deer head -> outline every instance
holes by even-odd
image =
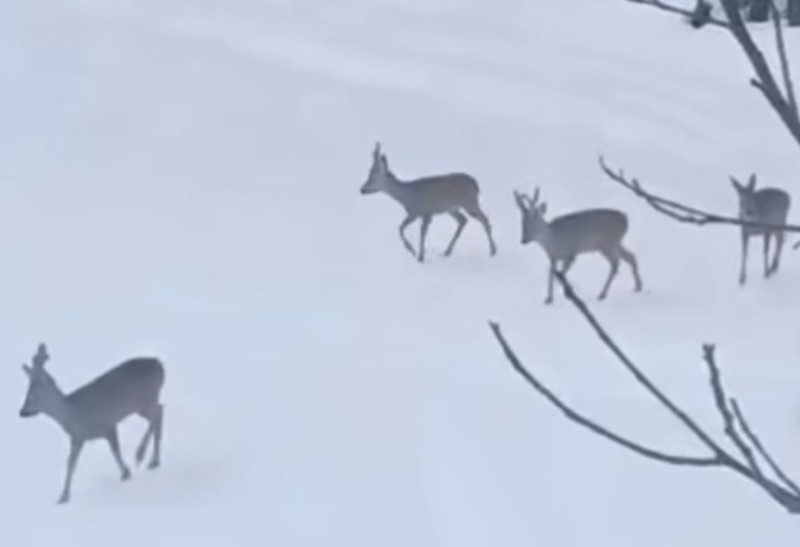
[[[31,417],[36,415],[43,411],[48,410],[54,391],[60,393],[54,380],[50,375],[45,368],[45,363],[49,360],[49,356],[45,343],[40,343],[31,361],[32,365],[23,364],[22,367],[29,380],[28,390],[26,395],[25,400],[19,413],[21,417]]]

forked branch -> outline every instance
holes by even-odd
[[[566,403],[561,400],[550,388],[528,371],[520,361],[505,339],[498,323],[490,322],[490,326],[506,357],[513,367],[527,382],[553,405],[562,412],[567,419],[614,443],[624,447],[642,456],[666,463],[677,465],[706,466],[719,465],[718,459],[712,457],[696,457],[667,454],[647,447],[623,437],[576,411]]]
[[[759,90],[779,117],[798,145],[800,145],[800,119],[798,115],[797,104],[779,16],[773,0],[772,12],[775,28],[778,53],[785,89],[781,89],[768,63],[752,37],[740,11],[737,0],[719,0],[727,20],[724,21],[712,18],[707,18],[707,23],[727,29],[743,50],[755,74],[750,83]],[[692,11],[669,4],[660,0],[626,0],[631,2],[690,17]]]
[[[718,467],[730,469],[745,477],[759,487],[784,509],[791,514],[800,514],[800,490],[776,462],[750,428],[737,403],[726,394],[715,358],[713,345],[707,344],[703,346],[703,358],[709,370],[712,393],[723,423],[726,435],[740,453],[742,458],[736,457],[718,443],[692,418],[654,384],[648,377],[622,350],[585,304],[575,293],[563,274],[555,270],[554,275],[564,290],[566,298],[575,306],[603,343],[644,388],[689,430],[709,451],[711,455],[704,457],[666,454],[643,446],[619,435],[576,411],[559,397],[523,365],[503,335],[499,323],[489,322],[490,327],[505,356],[515,371],[521,375],[529,385],[566,416],[569,420],[618,445],[628,449],[643,457],[674,465],[701,467]],[[766,461],[776,478],[767,477],[760,467],[755,453]],[[742,431],[736,429],[737,422]]]

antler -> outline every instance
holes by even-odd
[[[49,360],[49,356],[46,345],[44,343],[40,343],[37,349],[37,351],[32,360],[32,364],[34,368],[43,368],[45,363]]]
[[[513,191],[515,200],[517,204],[523,212],[527,210],[529,201],[529,198],[524,194],[516,190]]]
[[[538,202],[540,195],[540,189],[538,185],[535,189],[534,193],[532,198],[530,198],[530,205],[531,207],[535,206]]]
[[[532,197],[525,194],[514,189],[514,196],[517,203],[523,210],[532,209],[538,202],[540,192],[538,186],[537,186]]]

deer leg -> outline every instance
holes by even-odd
[[[748,241],[749,237],[743,229],[741,236],[741,264],[740,268],[739,283],[742,287],[746,282],[746,266],[748,250]]]
[[[769,263],[769,251],[771,232],[765,232],[763,238],[763,257],[764,275],[765,279],[769,277],[771,273],[771,269]]]
[[[779,263],[781,254],[785,239],[785,235],[782,230],[777,232],[775,236],[776,240],[776,247],[773,260],[771,267],[771,274],[776,273],[779,267]]]
[[[148,427],[144,434],[142,439],[136,451],[135,458],[137,466],[140,465],[143,460],[150,440],[153,434],[153,430],[154,428],[152,422],[148,422]]]
[[[638,261],[633,253],[620,245],[618,252],[620,258],[630,266],[635,283],[635,292],[640,292],[642,289],[642,283],[638,268]]]
[[[106,438],[113,456],[121,472],[121,480],[125,481],[130,478],[130,471],[123,459],[120,451],[120,447],[117,428],[113,427],[106,436]]]
[[[418,262],[423,262],[425,253],[425,242],[427,235],[428,229],[430,225],[431,221],[431,215],[427,215],[422,217],[421,225],[420,230],[420,238],[418,258]]]
[[[164,408],[163,404],[157,404],[153,411],[153,450],[150,462],[148,465],[148,469],[155,469],[160,466],[161,454],[161,445],[163,426],[163,422]]]
[[[71,486],[73,477],[84,442],[83,440],[76,440],[71,440],[70,452],[68,457],[66,474],[62,492],[58,501],[59,504],[64,504],[69,502],[71,494]]]
[[[615,253],[607,251],[602,251],[603,256],[607,259],[610,265],[610,268],[608,276],[601,291],[598,296],[598,300],[604,300],[606,297],[611,284],[618,271],[619,261],[619,256]]]
[[[163,405],[159,404],[155,404],[151,409],[140,413],[141,416],[148,420],[148,428],[139,444],[136,453],[136,459],[137,465],[140,465],[144,458],[149,442],[152,438],[154,442],[154,447],[151,460],[148,466],[152,470],[160,465],[160,453],[163,418]]]
[[[454,219],[457,223],[457,227],[455,232],[443,255],[445,256],[450,256],[454,248],[455,244],[464,228],[467,222],[467,218],[464,214],[456,210],[449,213]]]
[[[402,241],[405,247],[412,255],[412,256],[416,256],[416,252],[413,247],[408,240],[405,235],[405,230],[417,217],[413,215],[408,215],[401,223],[399,227],[399,234]]]
[[[488,218],[477,203],[465,208],[467,213],[481,223],[486,233],[490,249],[490,255],[494,256],[498,250],[492,234],[492,228],[491,223]]]
[[[571,255],[564,260],[562,266],[561,273],[565,276],[574,264],[576,257],[575,255]],[[565,296],[566,294],[566,287],[565,289]]]
[[[545,301],[546,305],[552,304],[553,300],[554,271],[557,266],[556,260],[550,259],[550,266],[548,272],[548,280],[547,295]]]

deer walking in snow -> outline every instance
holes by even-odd
[[[550,263],[546,304],[553,303],[553,273],[559,262],[563,263],[561,273],[566,274],[573,264],[577,256],[585,253],[598,252],[604,256],[610,265],[610,271],[601,291],[598,296],[599,301],[605,299],[611,284],[617,274],[620,258],[630,266],[635,283],[635,292],[641,291],[642,284],[635,255],[622,245],[622,240],[628,229],[628,216],[616,209],[588,209],[559,216],[548,222],[545,218],[547,207],[545,202],[539,203],[539,188],[537,187],[532,197],[527,196],[519,192],[514,192],[515,201],[521,212],[521,243],[525,245],[535,241],[539,243],[548,256]]]
[[[730,180],[737,194],[739,203],[739,216],[741,220],[773,225],[785,225],[791,202],[789,194],[781,189],[768,187],[756,189],[756,175],[752,173],[746,186],[731,175]],[[783,230],[761,227],[741,226],[741,260],[739,280],[739,285],[744,285],[746,281],[746,268],[749,238],[753,236],[763,236],[764,277],[768,278],[778,271],[780,257],[784,242],[785,235]],[[775,238],[776,246],[772,263],[769,262],[770,238]]]
[[[153,451],[148,467],[155,470],[160,464],[160,454],[163,418],[163,406],[159,400],[165,377],[164,367],[158,359],[143,357],[127,360],[69,394],[64,394],[45,367],[49,357],[46,346],[40,343],[30,366],[23,364],[23,369],[29,380],[27,394],[19,414],[24,418],[45,414],[57,422],[70,438],[70,449],[62,492],[57,503],[63,504],[70,500],[72,478],[80,455],[85,442],[98,439],[106,439],[124,481],[130,479],[130,471],[121,456],[117,425],[130,415],[137,414],[147,420],[149,426],[136,451],[137,465],[143,461],[149,442],[153,440]]]
[[[450,255],[466,224],[469,216],[477,220],[483,227],[489,242],[490,254],[495,256],[497,249],[492,233],[491,223],[479,205],[479,188],[476,180],[470,175],[463,173],[453,173],[423,177],[408,181],[400,181],[389,168],[387,157],[381,152],[380,143],[376,143],[373,153],[373,159],[367,180],[361,188],[360,193],[365,194],[384,192],[402,205],[406,211],[406,217],[399,226],[400,237],[406,249],[422,263],[425,258],[425,240],[433,215],[447,213],[456,221],[457,225],[455,232],[444,253],[445,257]],[[421,220],[419,249],[417,253],[405,236],[405,229],[417,219]]]

